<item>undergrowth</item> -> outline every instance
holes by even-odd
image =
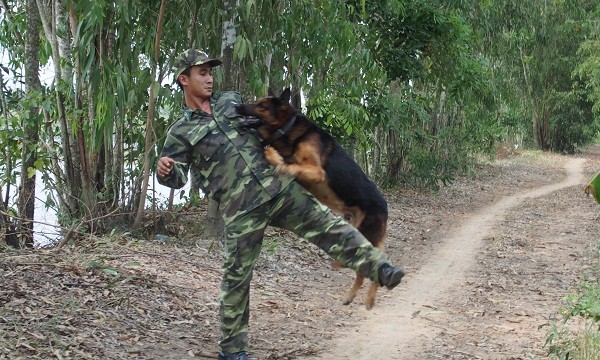
[[[565,306],[559,310],[562,315],[562,321],[550,323],[550,330],[545,342],[550,358],[564,360],[574,359],[587,360],[595,360],[600,359],[600,283],[599,279],[600,271],[600,242],[595,245],[593,257],[595,264],[593,269],[587,278],[580,283],[576,292],[565,297]]]

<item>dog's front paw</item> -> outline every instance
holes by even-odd
[[[284,175],[288,176],[295,177],[295,175],[292,170],[287,164],[284,163],[277,166],[276,167],[275,172],[280,175]]]
[[[284,160],[283,158],[276,149],[270,146],[269,146],[265,148],[264,153],[265,157],[269,163],[278,168],[282,167],[283,164],[284,166]]]

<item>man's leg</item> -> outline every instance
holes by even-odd
[[[223,274],[220,297],[220,309],[222,336],[219,344],[223,353],[237,353],[245,350],[248,343],[249,301],[250,284],[254,266],[260,254],[264,232],[267,225],[267,215],[262,212],[262,207],[260,207],[226,225],[225,229],[224,260],[222,268]]]
[[[289,230],[313,243],[328,253],[335,260],[341,264],[380,284],[391,288],[397,285],[404,274],[401,269],[393,268],[389,259],[383,251],[375,247],[355,228],[322,204],[298,183],[294,182],[288,186],[276,200],[275,212],[272,216],[271,225]]]

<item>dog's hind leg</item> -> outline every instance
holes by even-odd
[[[365,305],[367,309],[368,310],[372,309],[375,303],[376,296],[379,286],[380,285],[375,282],[371,282],[371,283],[368,290],[367,295],[365,299]]]
[[[368,310],[372,309],[375,304],[376,295],[378,290],[380,286],[376,281],[372,281],[367,292],[365,299],[365,305]],[[375,246],[384,251],[384,241],[383,236],[385,236],[385,231],[384,231],[381,238],[375,240],[377,245]],[[387,223],[383,224],[384,230],[387,225]]]
[[[366,216],[370,219],[361,223],[360,230],[369,240],[373,245],[382,250],[384,250],[384,242],[387,225],[387,216],[373,216],[375,217]],[[372,281],[367,292],[365,299],[365,305],[368,310],[372,309],[375,304],[376,297],[380,284]]]
[[[354,299],[362,286],[364,280],[363,276],[357,273],[356,276],[355,281],[353,285],[346,295],[343,304],[346,305],[351,304]]]

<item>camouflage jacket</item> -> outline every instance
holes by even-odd
[[[161,156],[168,156],[174,159],[176,163],[169,175],[163,178],[157,176],[159,183],[172,188],[181,188],[187,183],[189,169],[196,175],[203,190],[220,203],[221,211],[226,225],[238,216],[270,200],[291,182],[291,178],[281,177],[274,173],[274,168],[265,160],[259,137],[239,125],[241,118],[235,110],[235,105],[242,102],[240,94],[235,92],[213,93],[211,100],[212,116],[198,109],[193,111],[187,108],[182,109],[182,117],[171,126],[167,134]]]

